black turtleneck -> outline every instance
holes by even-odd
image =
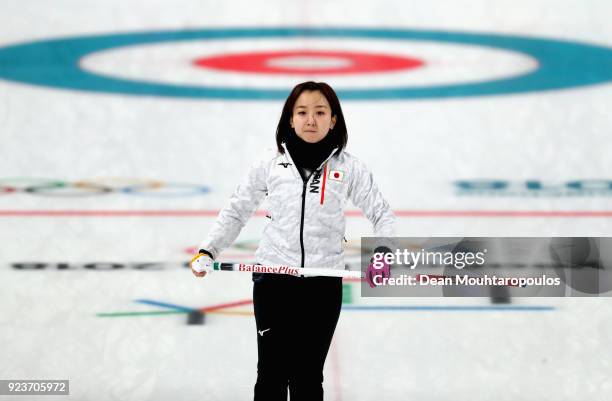
[[[321,164],[331,153],[334,148],[333,136],[331,131],[321,141],[314,143],[309,143],[298,137],[294,131],[290,130],[286,140],[286,145],[291,157],[303,178],[306,182],[313,170],[317,169]]]

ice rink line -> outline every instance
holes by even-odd
[[[501,217],[516,218],[606,218],[612,217],[612,210],[601,210],[597,211],[585,210],[561,210],[557,211],[535,210],[394,210],[396,217],[468,217],[497,218]],[[220,210],[0,210],[0,217],[215,217],[219,214]],[[349,210],[344,212],[346,217],[364,217],[359,210]],[[266,211],[257,211],[252,217],[266,217]]]

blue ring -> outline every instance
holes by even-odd
[[[480,46],[513,51],[525,54],[537,60],[539,66],[536,70],[517,76],[494,80],[463,84],[437,85],[426,87],[405,87],[366,89],[339,89],[338,94],[344,100],[427,99],[513,94],[538,91],[557,90],[604,83],[612,80],[612,48],[577,42],[510,35],[424,30],[349,28],[237,28],[163,31],[87,36],[31,42],[0,48],[0,78],[29,84],[66,89],[129,95],[244,100],[284,100],[290,89],[258,89],[200,86],[187,86],[107,77],[82,70],[79,66],[79,60],[92,53],[123,46],[143,45],[155,43],[192,40],[311,37],[316,38],[344,38],[431,41]]]

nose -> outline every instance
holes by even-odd
[[[311,114],[309,114],[306,122],[308,124],[306,125],[314,126],[315,122],[314,116]]]

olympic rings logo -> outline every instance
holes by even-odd
[[[136,196],[159,197],[179,197],[203,195],[210,192],[210,188],[206,185],[178,183],[169,183],[157,180],[122,178],[105,178],[85,180],[70,182],[60,180],[29,178],[10,178],[8,179],[0,179],[0,195],[19,194],[26,194],[51,197],[82,197],[115,194],[123,194]]]

